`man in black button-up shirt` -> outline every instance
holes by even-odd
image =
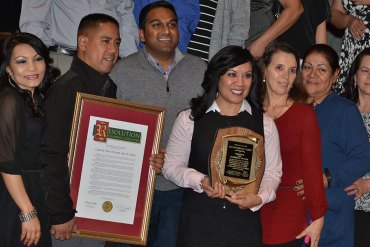
[[[91,14],[84,17],[81,21],[79,26],[77,39],[78,43],[77,55],[74,59],[70,69],[61,77],[57,81],[53,86],[46,102],[46,112],[45,127],[41,147],[41,161],[45,174],[45,181],[47,192],[47,200],[49,209],[51,225],[51,232],[54,236],[53,245],[62,246],[68,242],[55,241],[55,239],[65,240],[71,238],[71,232],[77,230],[77,226],[75,222],[75,212],[70,194],[69,175],[67,161],[67,157],[69,150],[69,141],[74,109],[75,100],[77,92],[81,92],[115,98],[117,86],[109,79],[108,74],[117,60],[118,56],[120,41],[119,24],[114,18],[104,14]],[[77,243],[68,243],[78,246],[104,246],[103,242],[89,240],[73,240]]]

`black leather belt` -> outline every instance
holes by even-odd
[[[75,56],[76,54],[76,50],[61,46],[57,45],[53,45],[55,46],[51,46],[47,49],[49,49],[49,51],[62,54],[70,56]]]
[[[293,186],[279,186],[278,189],[294,189],[295,188],[294,184]]]

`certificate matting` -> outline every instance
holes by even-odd
[[[92,150],[86,150],[87,145],[92,137],[97,142],[104,142],[104,138],[100,140],[97,136],[91,137],[91,126],[94,121],[99,125],[106,125],[110,124],[112,129],[119,130],[122,126],[126,126],[128,130],[144,134],[146,140],[142,140],[137,144],[129,140],[130,145],[139,145],[142,143],[143,153],[141,170],[132,174],[138,174],[139,178],[136,178],[138,185],[137,192],[132,194],[138,198],[132,198],[135,202],[133,219],[125,221],[121,219],[113,220],[108,217],[106,221],[99,217],[85,217],[90,215],[89,212],[77,212],[76,218],[80,231],[78,236],[117,242],[145,245],[147,236],[151,206],[154,188],[154,181],[155,175],[150,167],[149,160],[150,154],[158,152],[160,145],[160,141],[164,116],[164,109],[125,101],[107,98],[88,94],[78,93],[76,100],[74,119],[71,134],[69,158],[70,177],[71,187],[71,195],[75,209],[79,200],[79,192],[85,186],[89,182],[86,176],[82,177],[83,165],[85,160],[91,160],[90,154]],[[116,205],[109,198],[97,207],[103,209],[107,215],[113,213]],[[98,203],[91,197],[92,205]],[[84,217],[78,217],[79,214],[84,215]],[[141,131],[143,127],[146,131]],[[124,142],[128,140],[120,140]],[[86,197],[85,193],[82,197]]]
[[[80,183],[76,208],[77,212],[77,217],[101,220],[120,223],[133,224],[138,192],[139,180],[141,172],[146,141],[146,137],[148,126],[139,124],[93,116],[90,116],[83,163],[81,177],[84,182]]]

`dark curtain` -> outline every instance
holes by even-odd
[[[19,20],[21,9],[21,0],[0,0],[0,32],[14,32],[18,30],[19,30]]]

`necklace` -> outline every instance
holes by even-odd
[[[312,108],[314,109],[325,100],[326,97],[331,94],[332,91],[331,90],[325,94],[317,100],[313,99],[312,103],[311,104]]]
[[[281,114],[283,110],[287,105],[283,105],[285,106],[282,106],[279,112],[275,115],[270,112],[268,112],[273,118],[275,120],[281,116],[283,114]]]
[[[279,111],[275,114],[272,114],[272,110],[268,111],[270,110],[267,110],[268,114],[272,116],[274,120],[275,120],[280,117],[280,116],[284,114],[283,110],[285,109],[283,108],[287,108],[285,107],[289,108],[288,103],[288,99],[287,99],[285,104],[281,106],[279,107],[281,107]]]

